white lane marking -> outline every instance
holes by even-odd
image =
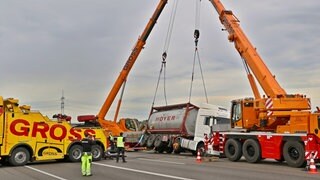
[[[55,178],[61,180],[67,180],[67,179],[54,175],[41,170],[28,166],[23,166],[25,167],[33,170],[41,173]]]
[[[138,160],[151,161],[156,162],[160,162],[173,164],[184,165],[185,163],[174,162],[170,161],[166,161],[158,160],[150,159],[142,158],[138,158]]]
[[[93,164],[94,164],[107,167],[119,169],[135,172],[147,174],[157,176],[170,178],[174,179],[187,180],[193,180],[195,179],[191,179],[182,177],[174,176],[163,174],[157,173],[146,171],[134,169],[122,167],[115,166],[99,163],[93,162]]]

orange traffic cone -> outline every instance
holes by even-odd
[[[203,160],[201,160],[200,150],[198,150],[197,155],[196,161],[199,163]]]
[[[309,170],[308,172],[312,174],[314,174],[318,173],[317,170],[313,157],[310,159]]]

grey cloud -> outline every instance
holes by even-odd
[[[0,0],[0,53],[1,69],[0,78],[1,82],[0,95],[7,97],[16,97],[23,103],[29,104],[49,116],[60,111],[60,96],[63,88],[66,98],[65,113],[72,115],[74,120],[78,114],[97,114],[102,104],[130,53],[132,48],[145,26],[158,2],[147,0],[132,1],[104,0],[23,0]],[[289,92],[302,91],[308,93],[314,105],[320,104],[319,86],[319,52],[317,48],[320,44],[318,33],[320,27],[316,20],[320,18],[320,3],[316,0],[285,0],[281,1],[269,0],[259,2],[247,0],[238,1],[222,0],[227,9],[231,9],[240,20],[241,26],[270,69],[276,76],[282,86]],[[251,96],[251,91],[240,58],[233,45],[227,41],[227,33],[221,31],[221,25],[217,15],[211,4],[207,1],[202,1],[199,50],[208,89],[209,101],[229,107],[230,99]],[[145,119],[149,112],[161,63],[161,57],[172,3],[169,1],[132,70],[128,79],[121,116]],[[194,18],[194,1],[180,1],[167,60],[167,86],[169,102],[180,102],[188,99],[194,49],[193,34],[195,25]],[[196,66],[196,76],[193,101],[202,101],[203,93],[198,67]],[[163,104],[163,90],[159,88],[158,102]],[[111,109],[110,114],[115,110]]]

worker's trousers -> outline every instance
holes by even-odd
[[[120,161],[119,160],[120,152],[122,155],[122,161],[125,162],[126,162],[125,159],[125,151],[124,147],[117,147],[117,151],[116,162]]]
[[[81,159],[82,167],[81,165],[82,170],[82,174],[83,176],[87,176],[91,175],[91,169],[92,157],[92,153],[90,152],[83,152]]]

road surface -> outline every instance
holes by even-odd
[[[0,166],[0,179],[9,180],[70,180],[92,179],[99,180],[148,180],[235,180],[233,179],[242,180],[270,180],[287,180],[320,179],[320,174],[311,174],[300,168],[296,168],[288,167],[285,163],[281,163],[274,161],[266,161],[256,164],[247,163],[243,160],[236,162],[231,162],[226,159],[216,159],[210,162],[203,159],[201,162],[197,162],[196,158],[190,154],[182,154],[178,155],[172,154],[158,154],[151,152],[146,151],[142,152],[127,152],[127,163],[122,163],[121,158],[118,164],[115,160],[106,159],[101,161],[93,162],[93,176],[89,177],[83,177],[80,170],[80,163],[60,162],[51,162],[31,163],[25,166],[20,167]]]

